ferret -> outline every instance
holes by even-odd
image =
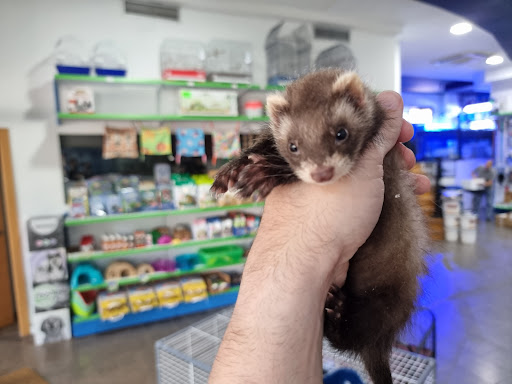
[[[217,194],[232,190],[242,197],[249,197],[256,191],[263,199],[275,186],[300,181],[325,185],[348,175],[358,166],[358,161],[371,144],[379,140],[379,132],[386,118],[384,111],[377,102],[375,94],[364,84],[356,73],[333,69],[327,69],[308,74],[287,86],[283,93],[270,95],[267,99],[267,112],[271,121],[253,145],[220,169],[211,190]],[[402,169],[403,161],[397,149],[392,149],[384,158],[384,200],[379,220],[371,235],[351,259],[346,280],[342,288],[332,286],[326,299],[324,318],[324,334],[334,348],[360,355],[374,384],[393,384],[389,361],[393,343],[410,318],[419,292],[418,277],[427,272],[423,254],[427,244],[427,231],[415,196],[413,178]]]

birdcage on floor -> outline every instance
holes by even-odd
[[[155,347],[158,384],[206,384],[212,366],[223,336],[230,320],[232,308],[228,308],[209,317],[172,335],[157,341]],[[395,384],[435,384],[435,324],[433,316],[430,312],[421,311],[413,317],[412,324],[404,334],[393,350],[391,361],[393,380]],[[348,368],[357,372],[363,382],[367,384],[371,383],[361,361],[351,356],[334,351],[325,340],[323,347],[323,363],[325,372],[329,373],[342,368]]]

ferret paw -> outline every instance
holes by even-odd
[[[240,174],[244,168],[248,165],[252,163],[252,160],[245,156],[231,161],[223,166],[216,175],[215,180],[210,190],[213,194],[217,195],[225,193],[232,188],[238,182]]]
[[[332,285],[327,295],[325,306],[324,321],[324,331],[326,336],[338,333],[342,319],[342,314],[343,304],[345,300],[345,296],[339,287]]]
[[[277,168],[263,160],[258,159],[258,161],[250,164],[243,168],[239,175],[237,183],[234,185],[234,189],[237,190],[237,194],[243,198],[249,198],[254,192],[258,191],[258,197],[262,199],[268,195],[277,184],[278,178],[279,176],[274,174]]]

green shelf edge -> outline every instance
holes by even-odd
[[[157,121],[232,121],[255,122],[268,122],[269,118],[266,116],[254,118],[250,118],[246,116],[193,116],[171,115],[147,115],[115,114],[76,114],[58,113],[58,119],[65,120],[111,120]]]
[[[88,317],[83,318],[78,316],[73,316],[72,323],[74,324],[95,320],[100,320],[100,315],[96,313]],[[209,294],[209,296],[214,296],[228,293],[237,292],[238,292],[240,288],[239,286],[235,286],[225,291],[214,294]]]
[[[172,249],[179,249],[196,246],[211,245],[228,241],[240,240],[254,238],[256,234],[248,234],[250,235],[238,236],[232,236],[228,237],[204,240],[192,240],[177,244],[154,245],[150,247],[142,247],[116,251],[84,253],[80,252],[72,253],[68,253],[68,262],[73,263],[96,260],[114,258],[125,256],[171,250]]]
[[[160,217],[173,216],[180,216],[199,213],[219,212],[242,209],[246,209],[262,207],[265,203],[262,202],[258,203],[244,204],[220,207],[202,208],[198,208],[182,210],[168,210],[150,211],[129,213],[103,216],[92,216],[81,218],[67,218],[65,221],[65,227],[72,227],[93,224],[110,222]]]
[[[240,263],[224,265],[213,267],[203,267],[188,271],[162,272],[157,272],[149,275],[147,279],[142,279],[138,276],[122,278],[116,281],[110,281],[99,284],[83,284],[71,289],[71,291],[84,292],[94,290],[108,289],[110,285],[121,287],[138,284],[145,284],[150,282],[159,281],[172,278],[175,278],[208,272],[216,271],[225,268],[243,266],[245,262]]]
[[[93,83],[117,84],[138,85],[158,85],[174,87],[207,88],[225,89],[258,90],[267,90],[255,84],[215,82],[201,82],[182,80],[143,79],[136,79],[123,77],[109,76],[92,76],[74,75],[58,74],[54,76],[56,81],[67,81]]]

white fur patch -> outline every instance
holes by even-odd
[[[327,159],[319,166],[334,167],[334,174],[333,178],[329,181],[322,183],[317,182],[312,179],[311,174],[319,165],[309,160],[301,162],[299,168],[295,172],[297,176],[300,179],[305,182],[310,183],[320,184],[324,185],[332,183],[338,180],[349,173],[353,167],[354,163],[348,156],[344,156],[337,153]]]
[[[274,93],[267,96],[266,103],[266,108],[267,114],[274,122],[278,122],[279,118],[279,114],[280,114],[290,105],[282,93]]]
[[[345,72],[338,77],[334,83],[332,89],[333,93],[339,93],[339,94],[347,92],[357,100],[358,104],[362,106],[365,102],[365,94],[364,85],[356,72],[351,71]]]

